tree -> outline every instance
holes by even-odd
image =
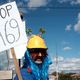
[[[32,29],[28,28],[27,30],[26,28],[26,33],[28,36],[32,34]]]
[[[39,34],[41,35],[45,33],[46,32],[44,28],[40,28],[39,31],[40,33]]]

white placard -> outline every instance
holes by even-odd
[[[24,57],[25,52],[27,49],[26,48],[26,44],[22,44],[24,45],[21,45],[14,47],[15,52],[17,60],[18,59],[22,59],[23,55]],[[8,51],[10,52],[9,57],[12,58],[13,58],[11,52],[12,51]]]
[[[17,59],[21,59],[24,55],[26,50],[27,50],[26,45],[27,47],[27,42],[23,44],[22,44],[18,46],[14,47],[14,49],[16,56]],[[25,21],[23,21],[23,29],[25,32]],[[9,51],[10,53],[10,58],[12,58],[11,51]],[[26,42],[27,40],[27,38],[26,36]]]
[[[12,3],[3,4],[5,5],[0,6],[0,52],[11,48],[12,47],[22,44],[27,42],[26,34],[24,29],[23,24],[21,20],[20,15],[15,2],[10,2]]]

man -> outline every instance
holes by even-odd
[[[48,72],[49,64],[51,64],[51,62],[48,57],[47,49],[48,49],[46,46],[44,40],[40,37],[42,36],[36,35],[32,35],[29,39],[27,45],[27,51],[25,53],[24,58],[24,62],[23,66],[20,70],[22,77],[23,80],[49,80],[48,76]],[[17,75],[14,80],[18,80],[18,79]]]

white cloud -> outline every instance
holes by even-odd
[[[78,20],[77,22],[74,26],[74,31],[79,32],[80,32],[80,13],[78,13],[78,18],[77,16]]]
[[[74,29],[76,32],[80,32],[80,22],[78,22],[78,23],[74,25]]]
[[[64,46],[69,45],[70,45],[70,42],[63,40],[62,43],[62,45],[66,45]]]
[[[80,20],[80,13],[78,13],[78,20]]]
[[[65,29],[67,31],[71,31],[71,29],[73,26],[73,30],[76,32],[79,32],[80,34],[80,13],[78,13],[77,20],[77,22],[72,26],[72,24],[67,25]]]
[[[66,61],[69,62],[73,63],[78,62],[80,61],[80,58],[70,58],[72,59],[67,58]]]
[[[71,0],[58,0],[58,2],[62,3],[69,2]]]
[[[58,0],[58,2],[63,3],[67,3],[68,1],[71,5],[75,5],[80,4],[80,0]]]
[[[18,2],[18,6],[19,8],[24,6],[25,7],[26,7],[23,11],[23,8],[21,8],[22,10],[20,10],[24,13],[27,13],[28,10],[35,10],[39,8],[39,7],[43,7],[48,6],[46,5],[50,3],[49,2],[53,1],[51,0],[26,0]],[[24,3],[25,1],[25,5]],[[48,10],[49,10],[49,9],[48,8]],[[25,10],[25,11],[24,12],[24,10]]]
[[[80,58],[63,58],[62,56],[63,60],[64,61],[58,61],[58,69],[59,71],[64,70],[72,70],[76,71],[80,70]],[[51,73],[55,71],[57,66],[56,67],[56,62],[54,61],[54,57],[53,59],[53,63],[50,67],[49,70]]]
[[[80,13],[78,13],[77,20],[77,21],[73,26],[75,32],[79,32],[80,34]],[[70,24],[68,25],[67,25],[65,29],[66,31],[70,31],[72,27],[72,25]]]
[[[59,67],[65,68],[69,68],[75,65],[75,63],[65,63],[61,65],[59,63]]]
[[[37,8],[42,6],[46,6],[49,2],[50,1],[52,0],[29,0],[28,2],[28,6],[31,10],[32,7]]]
[[[72,6],[74,3],[75,5],[80,4],[80,0],[72,0],[71,2]]]
[[[64,59],[62,56],[58,56],[58,61],[63,61]],[[53,61],[56,62],[56,57],[55,58],[54,56]]]
[[[68,51],[72,49],[71,47],[67,46],[63,48],[64,51]]]
[[[28,11],[23,8],[19,8],[19,12],[24,13],[28,13]]]
[[[69,25],[67,25],[65,29],[66,31],[70,31],[72,26],[70,23]]]

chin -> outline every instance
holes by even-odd
[[[42,61],[35,61],[36,64],[42,64]]]

